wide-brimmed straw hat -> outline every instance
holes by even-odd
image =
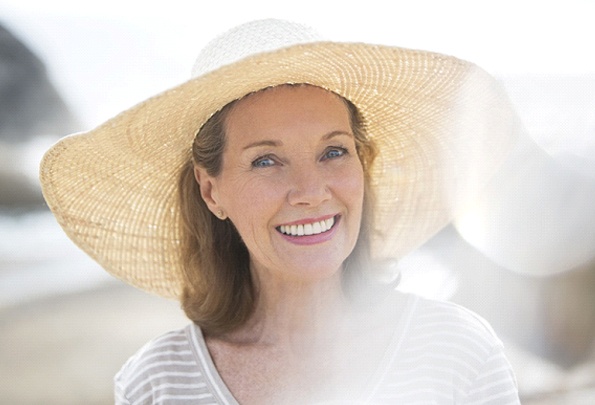
[[[141,289],[167,297],[179,297],[182,290],[179,205],[176,187],[180,170],[191,159],[191,144],[199,129],[214,113],[233,100],[264,88],[287,83],[306,83],[324,88],[352,101],[363,115],[368,133],[377,145],[379,154],[370,172],[376,200],[372,246],[375,259],[399,258],[424,242],[449,222],[463,204],[476,194],[499,165],[516,136],[517,126],[516,118],[497,82],[477,66],[456,58],[430,52],[359,43],[341,43],[322,40],[312,30],[299,24],[276,20],[263,20],[245,24],[229,31],[208,44],[199,56],[190,80],[128,109],[94,130],[64,138],[48,151],[41,164],[41,185],[48,205],[69,237],[111,274]]]

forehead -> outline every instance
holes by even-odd
[[[285,131],[305,130],[312,132],[325,131],[332,127],[332,130],[350,131],[350,121],[349,110],[344,100],[336,94],[315,86],[307,85],[282,85],[254,93],[236,102],[229,112],[226,118],[226,133],[233,136],[237,132],[241,132],[243,137],[249,136],[253,132],[263,135],[270,135],[274,133],[281,136]]]
[[[341,102],[344,102],[341,97],[334,93],[318,86],[307,84],[285,84],[281,85],[269,87],[247,95],[237,101],[232,109],[243,108],[249,105],[264,103],[268,101],[274,101],[306,98],[314,102],[317,100],[325,100],[329,101],[333,100]]]

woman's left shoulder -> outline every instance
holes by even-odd
[[[494,347],[501,347],[502,343],[489,323],[481,316],[471,310],[453,302],[426,298],[411,294],[395,291],[395,299],[405,311],[403,315],[406,319],[409,332],[414,335],[420,336],[433,336],[434,339],[439,338],[443,340],[461,340],[465,342],[474,342],[489,351]]]
[[[504,352],[504,346],[488,322],[479,315],[468,309],[453,302],[435,300],[397,291],[394,299],[400,315],[397,322],[391,362],[385,374],[384,382],[377,397],[401,399],[395,403],[407,402],[406,398],[422,399],[430,402],[449,393],[454,403],[476,402],[489,404],[518,404],[516,379]],[[423,391],[413,393],[407,390],[408,386],[424,386]]]

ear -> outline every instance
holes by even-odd
[[[208,174],[206,170],[198,166],[194,166],[194,176],[196,180],[200,187],[201,196],[204,201],[211,212],[215,213],[221,210],[217,185],[217,179],[214,177]]]

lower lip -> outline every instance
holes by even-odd
[[[331,239],[335,234],[337,229],[340,222],[340,217],[336,215],[335,220],[333,227],[329,230],[325,232],[319,234],[303,236],[295,236],[279,233],[285,240],[297,245],[313,245],[323,243]]]

